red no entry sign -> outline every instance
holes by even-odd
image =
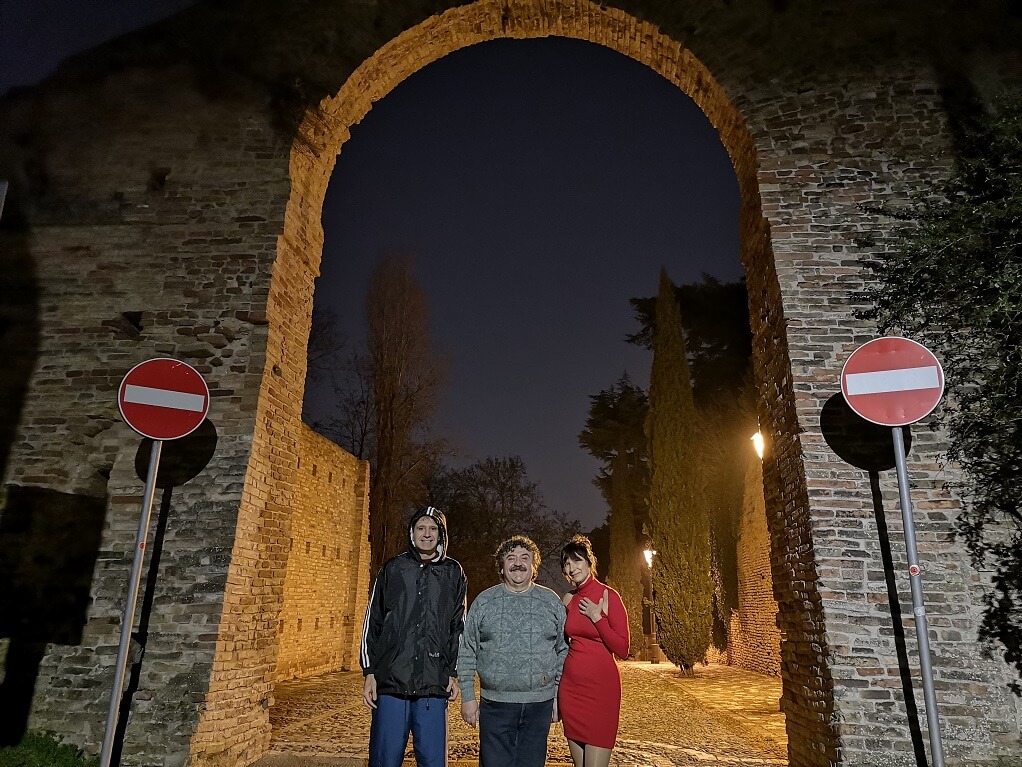
[[[153,440],[143,497],[127,598],[123,614],[114,679],[99,762],[102,767],[109,767],[111,762],[137,599],[163,440],[180,439],[195,430],[205,419],[209,405],[209,389],[197,370],[182,362],[167,358],[156,358],[137,364],[123,378],[118,391],[118,405],[125,422],[138,433]]]
[[[118,394],[118,405],[123,418],[132,429],[144,436],[156,440],[172,440],[186,436],[198,427],[206,417],[209,404],[208,388],[198,371],[185,363],[170,358],[157,358],[140,363],[130,370],[121,382]]]
[[[884,337],[868,342],[854,351],[844,365],[841,375],[841,390],[850,408],[864,419],[882,425],[894,427],[912,424],[929,414],[938,404],[944,389],[944,374],[939,361],[926,347],[914,341],[899,337]]]

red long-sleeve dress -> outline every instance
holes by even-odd
[[[619,723],[621,700],[621,686],[620,675],[612,653],[622,658],[628,655],[630,639],[627,615],[618,593],[591,577],[577,589],[568,605],[565,632],[569,639],[569,650],[563,669],[558,691],[558,708],[566,738],[579,743],[604,748],[614,748]],[[586,597],[597,604],[601,601],[605,589],[608,593],[608,613],[594,624],[579,608],[580,601]]]

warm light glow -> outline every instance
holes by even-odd
[[[644,557],[648,567],[652,568],[653,557],[657,552],[654,550],[649,549],[645,549],[643,552]]]
[[[757,431],[751,438],[758,456],[762,459],[764,455],[764,439],[762,433]]]

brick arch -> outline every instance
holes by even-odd
[[[313,292],[323,248],[322,205],[339,150],[372,105],[413,73],[445,55],[469,45],[501,38],[569,37],[603,45],[647,65],[693,99],[716,128],[734,166],[741,197],[740,226],[741,256],[748,280],[761,427],[769,437],[770,450],[764,472],[774,585],[779,604],[782,641],[783,708],[788,720],[789,751],[795,764],[828,763],[837,746],[831,720],[833,689],[827,672],[823,609],[817,592],[806,485],[780,291],[759,192],[757,148],[749,129],[722,86],[692,52],[654,27],[623,12],[582,0],[483,0],[434,16],[394,38],[355,70],[338,93],[306,114],[290,156],[291,189],[267,301],[268,337],[252,450],[245,481],[209,691],[191,749],[197,764],[234,764],[229,759],[251,760],[269,748],[268,714],[279,638],[277,631],[289,545],[289,506],[294,492],[295,442],[300,423]]]

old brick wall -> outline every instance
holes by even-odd
[[[861,209],[864,204],[901,197],[911,188],[926,188],[951,156],[939,73],[925,66],[904,62],[898,70],[881,74],[861,72],[830,82],[821,77],[811,91],[785,94],[770,111],[773,134],[763,149],[760,179],[786,313],[809,510],[807,543],[814,553],[827,645],[806,647],[807,653],[825,653],[834,690],[830,719],[840,727],[839,757],[856,764],[913,765],[920,761],[926,734],[911,620],[903,620],[911,612],[893,472],[880,475],[877,495],[872,494],[869,475],[839,459],[825,441],[819,414],[838,388],[834,377],[846,355],[876,331],[852,318],[855,292],[863,286],[855,237],[878,224]],[[946,442],[940,432],[917,428],[912,473],[920,527],[930,623],[948,763],[971,764],[1018,760],[1018,725],[1014,703],[1003,691],[1010,674],[999,660],[982,658],[976,643],[984,575],[971,569],[964,548],[951,537],[954,513],[961,503],[945,486],[948,470],[939,457]],[[771,151],[781,145],[800,147],[797,169]],[[768,478],[768,513],[784,526],[793,524],[788,511],[770,503]],[[891,673],[898,667],[912,674],[908,683]],[[866,84],[871,75],[885,84],[878,90]],[[774,583],[783,614],[783,583]],[[884,567],[885,555],[893,561],[893,571]]]
[[[291,551],[288,560],[280,619],[280,644],[275,676],[276,681],[302,678],[329,671],[357,668],[360,631],[368,597],[361,574],[367,570],[366,562],[360,559],[368,532],[368,462],[361,461],[303,425],[300,436],[297,486],[291,522]]]
[[[755,672],[778,676],[781,672],[780,648],[781,634],[777,627],[778,605],[774,596],[771,563],[770,534],[767,526],[761,462],[752,459],[746,472],[742,511],[739,523],[737,545],[738,591],[738,609],[732,613],[729,623],[726,662]]]
[[[300,412],[313,289],[322,247],[321,208],[336,154],[361,116],[408,75],[461,47],[497,38],[563,35],[600,43],[646,64],[695,100],[718,131],[734,163],[742,198],[741,247],[748,278],[761,426],[768,439],[763,479],[781,643],[781,670],[792,765],[916,764],[920,737],[905,721],[919,693],[902,682],[915,663],[909,604],[893,476],[871,476],[839,459],[825,441],[819,412],[836,391],[840,362],[874,330],[853,317],[853,293],[863,283],[855,237],[880,223],[862,204],[896,199],[922,188],[949,166],[948,83],[986,78],[985,92],[995,91],[1020,33],[1019,20],[987,2],[962,10],[938,0],[919,13],[908,4],[725,3],[624,0],[620,9],[577,0],[482,0],[438,13],[435,1],[313,1],[303,4],[212,2],[84,57],[44,86],[0,103],[0,175],[12,181],[0,246],[19,265],[19,304],[3,316],[13,329],[0,339],[19,352],[27,390],[14,415],[17,426],[3,480],[21,488],[109,500],[81,639],[46,646],[29,720],[95,749],[104,713],[140,485],[132,470],[135,438],[117,421],[112,392],[124,370],[141,359],[163,353],[196,363],[210,381],[217,450],[204,472],[170,493],[152,619],[127,736],[125,765],[240,765],[265,752],[301,454]],[[951,533],[961,501],[945,490],[941,432],[917,428],[912,467],[939,692],[950,765],[1012,763],[1022,759],[1009,671],[998,657],[984,658],[975,645],[987,575],[975,571]]]
[[[37,100],[13,98],[3,108],[0,160],[13,189],[0,238],[2,253],[25,248],[37,291],[38,358],[3,481],[22,488],[106,499],[106,514],[96,548],[91,597],[79,642],[49,644],[39,667],[29,726],[57,731],[95,751],[101,740],[143,486],[133,467],[140,439],[119,420],[114,396],[119,379],[135,363],[153,356],[174,356],[194,364],[205,377],[211,392],[209,419],[215,430],[215,453],[202,473],[181,486],[157,492],[142,588],[153,590],[149,630],[126,736],[124,764],[181,764],[205,703],[217,647],[233,650],[242,637],[226,630],[223,594],[234,547],[254,535],[266,545],[280,540],[273,532],[238,528],[239,507],[248,474],[250,493],[267,493],[265,481],[249,470],[258,409],[267,338],[266,295],[284,213],[275,199],[288,195],[286,155],[268,118],[255,112],[240,120],[236,104],[206,99],[180,71],[139,70],[112,75],[92,87],[56,87]],[[161,509],[166,521],[155,580],[149,577]],[[249,615],[257,616],[261,579],[249,579]]]

